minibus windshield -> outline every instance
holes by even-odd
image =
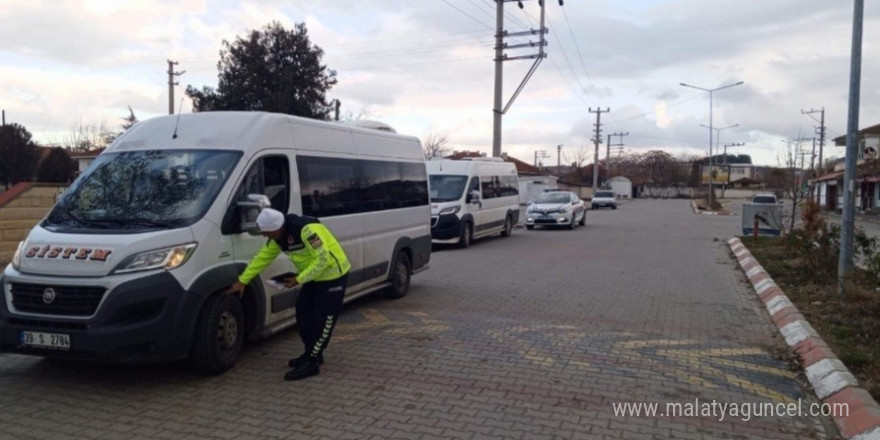
[[[101,154],[64,194],[46,219],[44,225],[68,228],[115,229],[168,228],[186,226],[195,222],[207,211],[241,156],[241,152],[204,150],[150,150]]]
[[[459,200],[463,193],[465,185],[467,181],[467,176],[461,175],[430,175],[430,198],[432,202],[443,202]]]

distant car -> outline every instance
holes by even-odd
[[[777,198],[774,194],[764,193],[759,193],[754,196],[751,200],[751,204],[777,204],[778,202]]]
[[[595,210],[601,207],[609,207],[613,209],[617,209],[617,199],[612,191],[597,191],[593,196],[591,200],[591,206],[593,210]]]
[[[566,191],[542,192],[528,207],[526,211],[526,228],[530,230],[539,225],[546,226],[565,226],[571,229],[575,229],[576,225],[586,226],[586,206],[576,193]]]

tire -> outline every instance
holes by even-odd
[[[614,210],[618,209],[617,208],[617,205],[613,205],[612,208]]]
[[[580,223],[578,223],[582,226],[586,226],[586,210],[584,210],[583,214],[582,212],[582,217]]]
[[[461,230],[459,244],[458,242],[458,247],[462,249],[468,248],[471,244],[473,239],[473,235],[472,228],[470,223],[464,223]]]
[[[503,237],[510,237],[512,234],[513,225],[512,224],[512,220],[510,216],[507,216],[505,219],[503,229],[501,233],[502,238]]]
[[[572,213],[572,218],[570,222],[567,226],[569,230],[574,230],[576,227],[577,221],[575,212]]]
[[[593,210],[597,210],[597,208],[598,210],[597,205],[591,205],[591,209]]]
[[[386,290],[386,297],[394,299],[402,298],[407,295],[410,287],[411,277],[411,264],[409,256],[404,251],[399,251],[391,268],[389,276],[389,280],[391,284]]]
[[[526,225],[526,229],[528,230],[532,230],[534,229],[534,225]]]
[[[204,305],[200,313],[196,327],[191,354],[191,359],[197,371],[206,375],[217,375],[225,372],[231,368],[237,360],[243,348],[245,323],[241,301],[234,295],[215,294]]]

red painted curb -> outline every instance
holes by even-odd
[[[775,314],[771,317],[776,324],[778,328],[782,328],[789,323],[802,320],[805,321],[805,317],[793,306],[784,308]]]
[[[760,294],[761,300],[767,303],[772,299],[777,296],[785,296],[783,291],[779,286],[774,284],[773,286],[769,288],[762,294]]]
[[[861,435],[866,435],[880,427],[880,406],[865,389],[857,386],[847,386],[836,393],[826,398],[823,402],[831,405],[840,404],[847,404],[849,413],[834,413],[832,417],[842,436],[848,439]],[[824,360],[837,360],[836,356],[824,340],[818,336],[812,336],[791,347],[801,359],[805,368]],[[807,322],[805,318],[794,305],[790,305],[779,310],[770,318],[782,332],[783,327],[794,322]],[[772,279],[758,262],[743,264],[747,257],[753,257],[748,252],[735,257],[744,272],[760,267],[760,271],[749,278],[754,287],[765,280]],[[765,305],[775,298],[781,296],[788,299],[781,288],[774,284],[759,295]],[[731,249],[744,247],[740,240],[734,239],[727,241]],[[870,438],[876,438],[875,432]]]
[[[757,273],[748,279],[753,283],[751,284],[755,285],[766,279],[770,279],[769,274],[767,274],[762,267],[762,271]]]
[[[740,264],[744,271],[747,272],[755,267],[759,266],[759,264],[754,259],[743,265],[742,261],[740,261]]]
[[[835,404],[844,404],[848,405],[849,411],[849,417],[834,417],[834,421],[843,436],[847,438],[850,438],[878,427],[880,427],[880,408],[867,391],[861,388],[849,387],[825,399],[823,403],[834,405]]]

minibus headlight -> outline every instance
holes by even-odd
[[[163,268],[169,270],[179,267],[189,259],[197,245],[195,242],[187,244],[149,251],[133,255],[125,259],[114,271],[116,274]]]
[[[14,270],[19,270],[20,261],[21,257],[21,251],[24,245],[24,241],[20,241],[18,245],[16,250],[11,261],[11,264]]]
[[[460,211],[461,207],[460,204],[455,206],[445,208],[440,211],[439,215],[455,214]]]

